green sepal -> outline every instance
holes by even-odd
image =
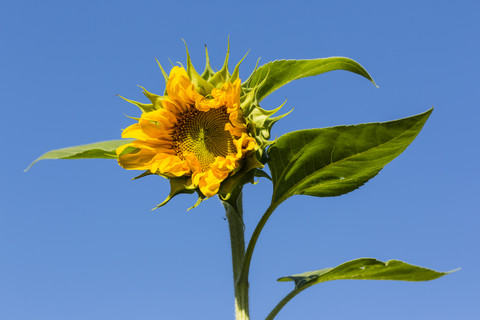
[[[266,172],[262,170],[257,168],[257,169],[254,170],[254,176],[256,177],[260,177],[267,178],[268,180],[272,181],[272,179],[268,173],[266,173]]]
[[[247,85],[244,83],[242,83],[242,95],[240,98],[242,111],[246,114],[248,114],[254,109],[259,106],[260,100],[258,94],[259,89],[265,84],[268,78],[269,69],[266,70],[267,73],[264,78],[253,86]],[[255,66],[255,71],[257,68]]]
[[[158,59],[155,58],[156,61],[161,71],[165,81],[165,87],[164,94],[165,96],[167,92],[166,91],[166,85],[168,82],[169,77],[167,73],[166,73],[164,69],[158,60]]]
[[[201,77],[195,69],[191,61],[191,60],[186,42],[182,39],[184,41],[186,49],[187,59],[187,66],[186,71],[192,83],[194,84],[197,91],[198,92],[204,96],[208,95],[214,87],[214,86]]]
[[[205,52],[206,60],[204,72],[201,75],[201,77],[207,81],[209,81],[214,74],[214,72],[212,68],[211,68],[209,56],[207,47],[205,44]]]
[[[266,158],[264,151],[273,141],[269,141],[271,129],[274,123],[290,113],[291,111],[283,115],[272,118],[271,117],[285,105],[286,101],[281,105],[275,109],[271,110],[266,110],[260,107],[258,98],[257,97],[257,92],[266,80],[266,77],[262,82],[251,88],[246,87],[241,89],[243,94],[240,98],[242,111],[243,115],[246,120],[248,130],[255,139],[259,147],[259,152],[262,163],[266,163]]]
[[[230,79],[228,80],[232,83],[239,78],[239,68],[241,64],[248,54],[249,52],[248,50],[247,52],[244,56],[237,64],[235,67]]]
[[[125,115],[126,117],[136,121],[138,121],[142,118],[130,116],[124,113],[124,117]]]
[[[284,114],[276,117],[271,117],[276,113],[285,105],[286,101],[282,105],[272,110],[266,110],[258,106],[251,111],[246,117],[250,123],[255,123],[255,136],[259,138],[257,142],[260,142],[262,146],[272,143],[268,141],[270,138],[270,132],[274,124],[279,120],[291,113],[293,109]]]
[[[270,133],[273,126],[276,122],[291,113],[293,109],[286,113],[275,117],[271,117],[275,114],[285,105],[286,101],[278,107],[272,110],[266,110],[260,107],[255,96],[255,89],[244,95],[246,96],[241,105],[244,118],[246,119],[248,130],[255,139],[259,147],[260,158],[263,164],[266,162],[266,157],[264,153],[265,148],[274,142],[269,140],[271,135]]]
[[[118,95],[118,96],[126,101],[135,105],[143,112],[145,113],[150,112],[156,110],[154,105],[152,104],[145,104],[132,100],[125,98],[122,96]]]
[[[201,204],[206,198],[198,189],[198,187],[196,190],[199,197],[198,198],[196,203],[191,207],[187,209],[187,212],[190,211],[190,210],[195,208]]]
[[[384,262],[371,258],[361,258],[346,262],[334,268],[327,268],[303,273],[279,278],[277,281],[294,281],[296,290],[308,287],[312,285],[328,281],[337,280],[386,280],[409,281],[427,281],[436,279],[450,273],[458,270],[458,269],[446,272],[441,272],[413,265],[397,260],[391,260]]]
[[[143,87],[139,85],[137,86],[143,89],[143,93],[152,103],[154,110],[158,110],[158,109],[162,108],[161,101],[161,99],[162,97],[156,94],[152,93],[148,91]]]
[[[229,55],[230,49],[230,43],[228,38],[227,51],[226,56],[222,68],[212,76],[209,82],[211,84],[218,89],[222,88],[223,83],[227,82],[230,78],[231,76],[228,70]]]
[[[132,180],[136,180],[150,175],[154,175],[153,174],[150,170],[146,170],[146,171],[139,175],[131,179]]]
[[[189,177],[185,177],[181,178],[170,178],[169,180],[171,189],[169,194],[165,200],[154,208],[151,210],[154,210],[161,207],[165,205],[173,198],[177,195],[180,194],[191,194],[195,192],[195,187],[192,185],[191,180]]]
[[[49,151],[45,153],[32,162],[24,171],[28,170],[37,162],[41,160],[50,159],[117,159],[116,149],[121,146],[134,141],[134,139],[123,139],[121,140],[112,140],[64,148]]]

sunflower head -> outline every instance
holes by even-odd
[[[269,117],[279,109],[268,111],[260,108],[255,94],[261,83],[254,86],[242,84],[239,78],[239,62],[231,74],[228,69],[229,49],[222,69],[213,73],[206,50],[206,64],[204,72],[200,75],[193,66],[187,48],[187,68],[180,66],[174,66],[168,75],[159,63],[166,82],[166,88],[163,96],[151,93],[144,89],[144,94],[151,102],[147,104],[125,99],[141,108],[142,113],[138,121],[123,130],[122,137],[136,139],[132,142],[124,145],[117,149],[118,161],[123,168],[131,170],[146,170],[140,177],[150,174],[155,174],[170,179],[171,191],[168,198],[158,206],[164,205],[177,194],[198,192],[199,196],[196,206],[204,199],[217,194],[224,200],[237,196],[246,182],[253,182],[254,175],[265,176],[261,169],[266,161],[265,149],[269,144],[270,130],[274,122],[282,117]]]

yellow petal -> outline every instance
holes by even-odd
[[[151,161],[156,154],[146,149],[142,149],[136,153],[130,154],[120,155],[118,159],[119,165],[128,170],[144,170],[149,169]]]
[[[179,114],[184,112],[187,110],[187,106],[185,105],[176,103],[176,102],[168,97],[164,97],[162,101],[162,104],[165,110],[167,110],[176,115],[180,115]]]
[[[208,198],[213,196],[218,193],[219,188],[222,181],[222,180],[217,178],[212,172],[207,172],[207,174],[203,175],[200,180],[198,185],[201,192]]]
[[[194,104],[196,96],[198,95],[185,70],[182,68],[176,66],[172,68],[169,76],[169,80],[167,84],[167,93],[168,97],[174,100],[181,105],[186,106]]]
[[[132,138],[140,140],[148,140],[152,138],[146,134],[142,129],[139,123],[134,123],[136,124],[131,125],[123,130],[122,133],[122,138]]]

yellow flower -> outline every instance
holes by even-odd
[[[240,107],[241,81],[225,82],[218,89],[214,87],[208,95],[202,95],[189,77],[186,70],[181,67],[173,67],[168,78],[165,96],[157,96],[149,93],[153,100],[153,109],[142,114],[138,122],[123,130],[122,137],[137,139],[117,149],[118,161],[123,168],[131,170],[148,170],[153,174],[157,174],[169,178],[190,177],[192,186],[198,187],[204,196],[211,197],[218,193],[221,183],[239,170],[244,159],[258,148],[256,140],[250,136]]]
[[[272,110],[265,110],[259,106],[259,102],[268,92],[267,79],[269,72],[263,68],[257,72],[257,67],[243,84],[239,78],[239,68],[243,59],[238,62],[231,74],[229,70],[229,45],[222,69],[215,72],[211,69],[207,49],[205,69],[200,75],[193,66],[187,49],[186,67],[173,67],[169,75],[159,66],[166,81],[166,88],[163,96],[152,93],[144,89],[143,93],[151,102],[147,104],[123,98],[141,109],[142,114],[136,123],[123,130],[122,138],[135,139],[118,148],[116,152],[120,166],[130,170],[146,170],[138,178],[151,174],[160,175],[170,180],[170,192],[166,199],[156,207],[163,206],[178,194],[198,192],[199,198],[193,208],[205,199],[216,195],[234,207],[246,183],[254,183],[254,177],[265,177],[271,179],[262,169],[267,161],[266,148],[274,142],[270,140],[270,131],[274,123],[286,115],[273,116],[282,106]]]

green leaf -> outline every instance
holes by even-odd
[[[445,275],[456,270],[448,272],[440,272],[406,263],[398,260],[391,260],[384,262],[371,258],[360,258],[342,264],[336,267],[323,269],[279,278],[277,281],[294,281],[296,289],[299,289],[323,282],[335,280],[343,280],[347,279],[358,280],[390,280],[413,281],[424,281],[433,280]]]
[[[343,280],[347,279],[358,280],[390,280],[413,281],[426,281],[436,279],[454,271],[446,272],[440,272],[416,266],[397,260],[392,260],[384,262],[371,258],[362,258],[350,261],[333,268],[328,268],[279,278],[277,281],[294,281],[296,287],[280,301],[265,319],[270,320],[274,319],[278,313],[291,299],[310,286],[320,283],[333,280]]]
[[[263,81],[266,80],[259,88],[257,94],[258,102],[274,91],[291,81],[306,77],[318,75],[327,72],[335,70],[343,70],[352,72],[360,75],[366,78],[375,84],[372,78],[364,68],[358,63],[351,59],[343,57],[330,57],[308,60],[279,60],[270,62],[258,68],[249,78],[245,83],[245,87],[253,88],[258,85]]]
[[[134,139],[124,139],[120,140],[114,140],[106,141],[83,145],[58,149],[49,151],[44,154],[31,163],[25,171],[29,170],[34,164],[40,160],[51,159],[77,159],[96,158],[115,159],[117,158],[116,151],[117,148],[123,145],[134,141]]]
[[[302,130],[286,134],[280,137],[268,150],[268,163],[272,176],[274,190],[271,201],[277,205],[289,197],[295,195],[307,195],[323,197],[338,196],[357,189],[380,172],[384,166],[404,151],[419,133],[433,109],[424,113],[403,119],[381,123],[374,123],[317,129]]]

